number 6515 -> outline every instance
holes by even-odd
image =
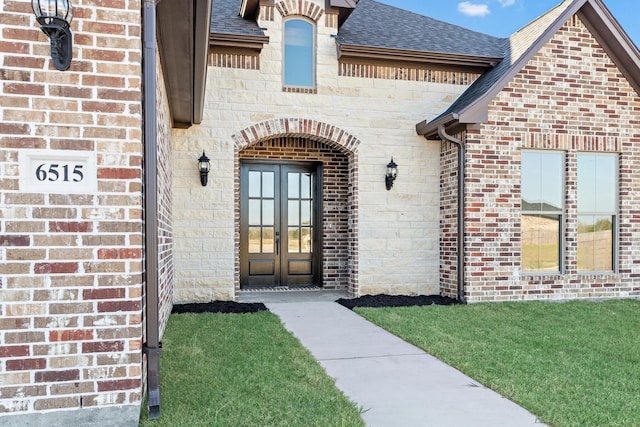
[[[36,179],[39,181],[47,181],[54,182],[58,181],[69,182],[80,182],[84,179],[83,169],[84,165],[77,164],[71,169],[71,165],[66,164],[62,165],[56,164],[49,164],[43,163],[37,167],[35,171]]]

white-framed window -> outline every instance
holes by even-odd
[[[616,261],[616,235],[618,212],[618,154],[592,153],[578,153],[577,157],[578,217],[578,234],[577,239],[578,249],[577,264],[578,272],[611,272],[615,270]]]
[[[563,268],[562,262],[564,225],[564,153],[556,151],[541,151],[527,150],[522,152],[521,159],[521,176],[522,210],[521,229],[522,249],[521,258],[523,273],[561,273]]]
[[[284,21],[284,51],[283,81],[285,87],[298,88],[315,88],[315,71],[316,55],[315,24],[308,20],[300,18],[292,18]]]

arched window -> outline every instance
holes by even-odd
[[[291,19],[284,22],[284,86],[291,87],[298,87],[313,88],[315,85],[315,30],[314,26],[311,22],[301,19]]]

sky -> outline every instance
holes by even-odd
[[[561,2],[560,0],[409,0],[377,0],[384,3],[483,33],[499,37],[507,37]],[[637,21],[640,16],[640,0],[604,0],[605,4],[636,45],[640,45],[640,26]]]

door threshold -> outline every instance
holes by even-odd
[[[307,302],[330,301],[335,301],[341,298],[348,298],[348,290],[324,290],[320,287],[274,287],[270,288],[241,289],[238,294],[238,302],[260,302],[264,303],[293,302]]]
[[[273,286],[271,287],[253,287],[241,288],[240,292],[271,292],[294,291],[320,291],[324,288],[317,286]]]

